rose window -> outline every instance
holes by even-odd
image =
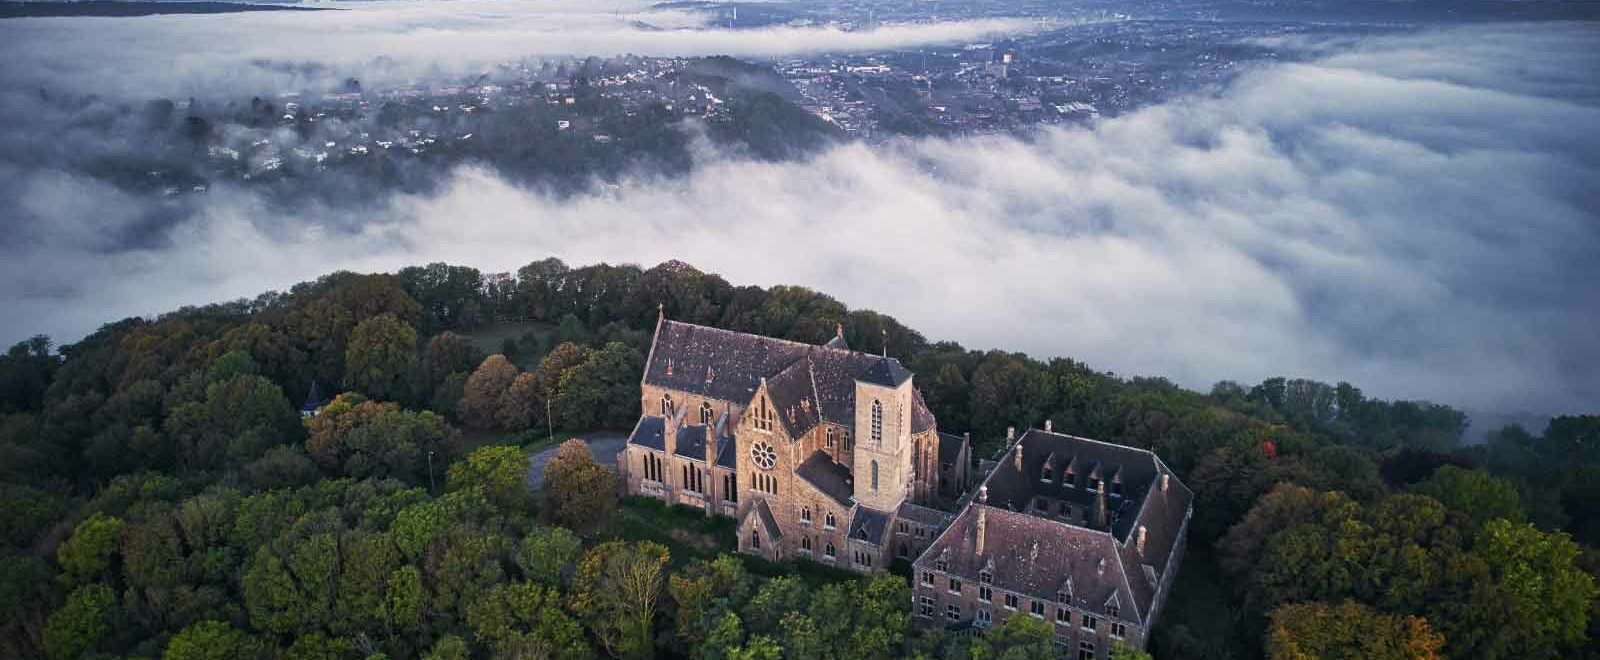
[[[777,458],[775,450],[767,443],[758,441],[751,446],[750,450],[751,458],[756,465],[765,470],[773,467]]]

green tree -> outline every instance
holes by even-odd
[[[530,463],[530,459],[526,451],[519,447],[510,445],[488,445],[475,450],[466,458],[451,465],[448,472],[447,485],[449,490],[482,489],[487,499],[507,515],[525,515],[530,508],[532,496],[527,480]]]
[[[661,596],[665,569],[669,561],[667,548],[651,542],[610,541],[593,547],[585,553],[576,570],[571,593],[571,608],[589,628],[604,648],[614,656],[626,658],[647,657],[652,653],[652,622]]]
[[[1481,625],[1496,625],[1500,633],[1511,638],[1504,648],[1534,655],[1548,655],[1576,648],[1586,640],[1589,618],[1589,604],[1597,595],[1593,578],[1575,565],[1580,550],[1565,533],[1543,533],[1530,524],[1519,524],[1497,519],[1484,524],[1473,547],[1473,554],[1482,559],[1499,588],[1494,591],[1494,604],[1474,597],[1473,606],[1504,609],[1489,616],[1475,616]]]
[[[638,379],[643,367],[644,356],[639,350],[620,342],[611,342],[593,354],[589,360],[562,373],[557,397],[554,403],[554,412],[561,427],[574,432],[600,428],[620,428],[631,424],[637,418]]]
[[[163,660],[246,660],[264,655],[264,645],[246,633],[220,621],[203,621],[185,628],[170,640],[163,655]],[[293,657],[308,657],[302,654]]]
[[[47,621],[43,636],[44,648],[49,657],[55,660],[71,660],[79,658],[97,647],[103,637],[110,631],[117,604],[116,594],[110,587],[103,584],[93,584],[78,588],[69,595],[65,604],[54,612]]]
[[[523,537],[515,559],[527,579],[551,588],[560,588],[565,581],[567,570],[576,563],[582,548],[582,541],[569,530],[563,527],[537,526]]]
[[[358,395],[343,394],[323,408],[323,412],[306,422],[309,433],[306,443],[307,452],[326,470],[354,477],[386,476],[404,479],[412,483],[426,483],[427,453],[432,452],[444,453],[455,432],[441,417],[429,411],[414,412],[401,409],[396,403],[368,401]]]
[[[417,333],[409,324],[391,314],[384,314],[360,322],[352,330],[346,351],[344,385],[379,400],[408,400],[412,395],[412,386],[417,374]]]
[[[584,658],[592,655],[583,637],[582,627],[561,608],[559,592],[533,583],[498,584],[467,608],[467,619],[477,638],[487,642],[497,658]]]
[[[1493,476],[1482,470],[1471,470],[1448,465],[1439,468],[1433,476],[1414,487],[1415,492],[1434,498],[1450,509],[1466,513],[1478,527],[1493,519],[1498,518],[1516,522],[1523,522],[1524,514],[1516,487],[1508,481]]]
[[[1044,620],[1018,614],[1008,617],[1004,623],[985,632],[982,642],[987,648],[983,658],[991,660],[1023,660],[1029,658],[1039,658],[1050,657],[1056,653],[1053,643],[1054,626]]]
[[[96,512],[75,527],[72,536],[57,549],[57,560],[63,571],[61,578],[67,586],[77,586],[108,577],[113,559],[121,542],[121,537],[124,524],[122,520]]]

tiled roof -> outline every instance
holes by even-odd
[[[627,443],[663,452],[665,447],[664,435],[665,419],[658,416],[645,415],[640,418]]]
[[[880,357],[866,372],[861,375],[859,379],[872,383],[889,387],[897,387],[912,377],[912,373],[903,366],[896,358]]]
[[[845,350],[849,350],[849,347],[845,339],[842,334],[837,334],[823,345],[826,347]]]
[[[797,360],[776,375],[767,380],[767,390],[775,413],[784,425],[791,438],[798,438],[815,426],[821,420],[812,359],[808,356]]]
[[[860,541],[864,541],[882,546],[891,515],[887,512],[880,511],[862,506],[858,506],[854,510],[849,530],[849,538]]]
[[[1146,491],[1152,486],[1158,471],[1154,454],[1141,449],[1039,430],[1029,430],[1002,457],[986,481],[988,504],[1020,511],[1029,509],[1034,497],[1041,496],[1069,502],[1080,510],[1092,509],[1097,494],[1087,486],[1089,476],[1093,474],[1107,483],[1107,504],[1114,520],[1112,530],[1119,540],[1125,540],[1134,523],[1140,502]],[[1040,480],[1047,460],[1052,463],[1052,480],[1047,482]],[[1121,482],[1122,496],[1111,495],[1113,479]],[[1020,450],[1022,454],[1022,471],[1017,471],[1016,454]],[[1076,486],[1068,485],[1069,466],[1076,479]]]
[[[1123,581],[1123,562],[1118,554],[1116,541],[1107,534],[997,507],[974,504],[965,508],[951,525],[918,560],[918,567],[932,569],[938,561],[946,561],[948,573],[976,583],[981,572],[989,572],[995,588],[1054,603],[1070,577],[1070,592],[1075,606],[1095,612],[1103,612],[1105,603],[1115,594],[1121,603],[1132,602],[1133,597]],[[983,552],[977,552],[978,518],[981,509],[985,517]],[[1139,614],[1124,606],[1122,619],[1131,619]]]
[[[843,507],[850,507],[853,494],[850,471],[842,465],[835,463],[827,453],[817,450],[795,470],[795,475],[835,501]]]

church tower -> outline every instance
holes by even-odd
[[[855,382],[855,422],[856,436],[853,465],[853,488],[855,500],[863,506],[880,511],[894,511],[909,495],[907,488],[913,477],[911,427],[913,396],[912,374],[892,358],[884,357]]]

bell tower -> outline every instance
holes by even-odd
[[[855,441],[853,468],[854,500],[866,507],[882,511],[892,511],[910,496],[906,488],[913,478],[911,426],[913,395],[912,374],[893,359],[885,357],[856,380],[855,387]]]

